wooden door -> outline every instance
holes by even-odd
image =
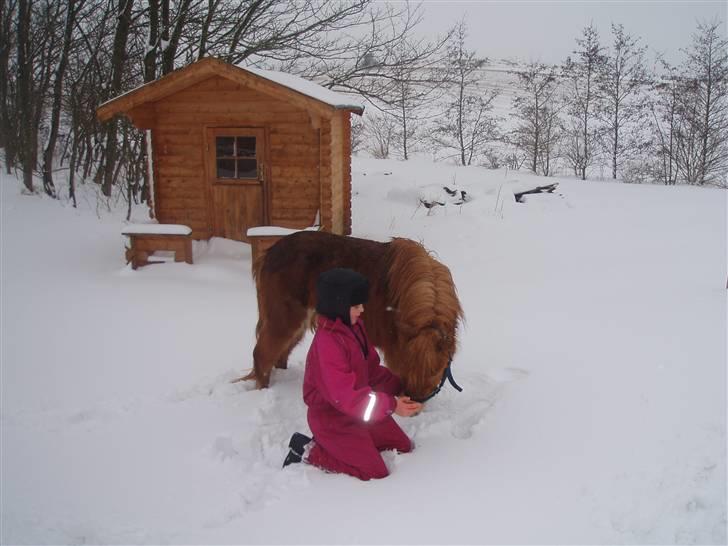
[[[266,224],[268,220],[266,201],[267,155],[264,128],[208,128],[206,132],[207,156],[207,177],[210,194],[210,215],[213,235],[240,241],[249,242],[246,233],[248,228]]]

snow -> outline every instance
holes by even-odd
[[[246,233],[248,237],[263,236],[286,236],[301,231],[319,231],[321,226],[314,226],[303,229],[294,229],[277,226],[256,226],[258,227],[249,228]]]
[[[124,227],[121,232],[124,235],[140,234],[163,235],[189,235],[192,231],[190,227],[185,225],[171,224],[139,223],[135,224],[129,224]]]
[[[322,86],[313,82],[292,74],[246,66],[241,65],[237,65],[237,67],[257,75],[271,81],[315,99],[338,109],[353,109],[363,111],[364,107],[362,103],[351,96],[336,92]]]
[[[458,167],[419,159],[403,162],[355,158],[353,166],[353,235],[381,240],[398,235],[422,241],[452,272],[466,315],[452,372],[463,393],[446,385],[418,417],[398,420],[418,446],[411,455],[384,454],[392,476],[367,483],[300,464],[280,470],[293,431],[308,432],[300,390],[310,333],[293,353],[288,370],[275,370],[270,390],[257,391],[248,383],[230,383],[250,369],[257,314],[249,245],[223,239],[193,243],[194,264],[164,263],[133,270],[123,261],[124,206],[99,218],[94,204],[79,198],[80,210],[39,195],[23,195],[18,179],[2,175],[2,414],[2,543],[33,544],[95,543],[100,544],[726,544],[726,194],[723,190],[540,178],[519,172]],[[512,187],[559,182],[555,193],[529,196],[524,204],[514,203]],[[472,199],[459,205],[442,187],[465,191]],[[446,204],[425,210],[419,199],[439,199]],[[134,207],[132,222],[146,218],[145,206]]]
[[[148,181],[147,186],[150,192],[149,199],[151,203],[156,203],[156,196],[154,190],[155,186],[154,171],[153,139],[151,130],[147,129],[145,132],[146,167],[146,173]]]

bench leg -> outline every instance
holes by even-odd
[[[147,255],[145,252],[135,249],[133,242],[131,247],[127,247],[125,252],[125,256],[127,263],[130,263],[133,270],[136,270],[137,268],[146,264]]]
[[[189,264],[193,264],[192,243],[191,237],[187,237],[184,242],[186,258],[185,261]]]
[[[149,256],[148,252],[137,250],[135,250],[133,254],[132,261],[131,260],[132,265],[132,269],[135,270],[140,267],[147,265]]]

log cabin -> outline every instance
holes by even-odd
[[[104,103],[97,110],[97,116],[102,122],[123,114],[139,129],[146,130],[153,192],[150,207],[158,223],[190,226],[192,239],[219,237],[249,242],[248,229],[257,226],[276,226],[296,230],[319,223],[322,230],[347,235],[351,233],[351,113],[362,115],[364,108],[353,99],[293,75],[232,65],[213,58],[205,58]]]

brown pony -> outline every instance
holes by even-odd
[[[315,307],[315,284],[319,273],[334,267],[350,268],[366,276],[370,284],[369,298],[363,319],[372,343],[382,350],[386,365],[402,378],[406,394],[421,400],[436,390],[455,352],[458,323],[463,314],[449,269],[431,256],[420,244],[408,239],[396,238],[387,243],[320,232],[299,232],[280,239],[255,265],[254,272],[257,290],[259,317],[256,329],[257,342],[253,353],[254,368],[244,379],[255,379],[258,388],[268,387],[272,367],[286,368],[288,356],[304,334]]]

